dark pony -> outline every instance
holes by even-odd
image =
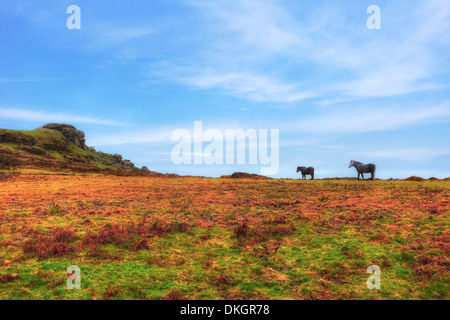
[[[302,179],[306,179],[306,175],[311,175],[311,180],[315,179],[314,178],[314,168],[312,167],[308,167],[298,166],[297,169],[297,174],[300,170],[302,174]]]

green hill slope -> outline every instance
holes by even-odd
[[[0,170],[39,171],[105,172],[110,173],[132,173],[137,174],[150,172],[145,166],[141,169],[135,167],[131,161],[127,160],[123,160],[121,155],[98,152],[94,149],[86,146],[84,140],[84,133],[70,125],[62,124],[49,124],[34,130],[20,130],[0,129]]]

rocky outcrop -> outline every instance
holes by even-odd
[[[111,166],[123,170],[141,171],[147,173],[151,171],[148,168],[142,169],[137,168],[130,160],[123,159],[122,155],[118,154],[108,154],[97,150],[93,147],[88,147],[86,143],[84,131],[78,130],[73,126],[68,124],[49,123],[37,129],[46,130],[55,130],[61,132],[67,141],[63,141],[67,144],[67,146],[63,145],[61,146],[57,145],[57,141],[53,141],[52,144],[44,146],[46,150],[65,150],[68,146],[68,141],[83,149],[90,152],[88,156],[88,160],[91,165],[102,165]],[[14,139],[19,139],[21,145],[32,145],[35,143],[25,135],[20,137],[16,135]],[[6,135],[0,135],[0,140],[12,140],[12,138]]]
[[[117,163],[121,163],[123,158],[122,157],[120,154],[114,154],[113,156],[112,154],[112,159]]]
[[[87,151],[89,150],[85,143],[85,135],[83,131],[79,130],[77,130],[74,126],[66,124],[50,123],[45,125],[41,128],[54,130],[62,132],[62,133],[66,138],[77,146]]]
[[[111,166],[122,169],[126,170],[145,171],[135,167],[135,165],[129,160],[123,159],[122,155],[118,154],[109,155],[100,151],[96,151],[97,157],[98,155],[98,159],[97,161],[101,164]]]

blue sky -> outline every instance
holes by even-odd
[[[86,133],[87,144],[106,152],[119,153],[139,166],[145,165],[154,171],[209,176],[218,176],[236,171],[260,173],[260,165],[174,165],[170,155],[177,142],[171,141],[171,133],[180,127],[193,131],[194,121],[202,121],[205,129],[280,129],[280,169],[274,177],[296,178],[296,165],[315,166],[317,177],[356,176],[356,170],[348,168],[349,160],[377,163],[377,176],[381,178],[403,178],[413,175],[442,178],[450,176],[450,6],[447,0],[415,1],[361,1],[222,0],[210,1],[195,0],[113,1],[32,1],[18,0],[0,2],[0,128],[33,129],[49,122],[70,123]],[[370,30],[366,27],[367,7],[374,4],[381,8],[381,30]],[[66,8],[73,3],[81,8],[81,30],[68,30]]]

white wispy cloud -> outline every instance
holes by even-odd
[[[180,77],[179,81],[200,89],[219,89],[235,96],[257,101],[290,102],[298,101],[314,97],[314,93],[301,90],[297,84],[286,84],[278,82],[277,80],[269,77],[236,72],[228,72],[230,73],[218,74],[211,73],[209,74],[193,74]]]
[[[355,101],[355,98],[336,98],[334,99],[326,99],[317,101],[316,103],[318,106],[325,107],[332,105]]]
[[[436,106],[410,107],[392,107],[388,108],[384,107],[358,108],[330,112],[323,116],[319,116],[314,118],[284,125],[285,130],[297,132],[326,133],[359,133],[400,129],[413,126],[422,125],[438,122],[445,122],[450,120],[450,103],[446,103]]]
[[[101,39],[96,38],[96,44],[100,46],[105,45],[117,45],[140,39],[147,36],[155,33],[155,28],[148,26],[119,26],[111,24],[106,24],[104,25],[98,26],[99,32],[101,35]]]
[[[382,13],[388,17],[395,15],[399,25],[386,22],[380,31],[371,31],[361,27],[350,17],[351,7],[319,2],[315,10],[308,8],[310,16],[295,17],[282,2],[260,1],[231,2],[227,1],[208,2],[199,0],[189,2],[204,12],[211,31],[221,36],[201,49],[203,62],[196,61],[196,65],[215,66],[207,75],[192,75],[184,78],[185,82],[201,89],[220,88],[232,95],[259,101],[293,102],[303,99],[279,98],[284,95],[292,97],[303,96],[306,91],[308,97],[333,94],[336,98],[325,98],[327,105],[353,98],[389,97],[433,89],[441,88],[442,84],[436,82],[432,77],[443,72],[449,65],[438,59],[439,50],[434,50],[434,45],[439,42],[442,47],[448,45],[449,41],[443,40],[450,30],[450,10],[446,1],[412,2],[407,12],[402,4],[383,2]],[[256,73],[268,85],[254,86],[253,94],[242,95],[236,87],[246,88],[245,83],[240,83],[237,78],[247,79]],[[340,76],[314,78],[315,69],[320,70],[326,69]],[[286,75],[290,66],[299,71],[296,81]],[[273,72],[272,64],[275,58],[280,60],[279,68],[285,68],[281,73]],[[361,11],[361,22],[365,22],[367,15]],[[246,66],[237,73],[235,65]],[[263,94],[271,87],[272,94]],[[234,61],[228,65],[222,61]],[[295,84],[301,82],[302,86]]]
[[[299,101],[316,96],[311,90],[305,90],[301,81],[286,80],[282,75],[266,71],[267,59],[272,59],[274,55],[285,50],[289,50],[294,44],[303,42],[296,32],[298,28],[295,21],[284,8],[270,1],[242,1],[238,2],[226,1],[200,1],[194,0],[187,3],[196,10],[201,24],[205,26],[198,34],[189,36],[193,44],[187,52],[183,50],[181,56],[178,52],[168,60],[149,66],[147,75],[168,81],[173,81],[184,84],[197,89],[208,90],[216,90],[223,94],[254,101],[290,103]]]
[[[335,36],[325,45],[319,42],[316,48],[327,47],[322,53],[316,52],[320,59],[329,61],[335,68],[347,70],[348,76],[329,83],[329,88],[346,96],[367,97],[384,97],[400,95],[438,88],[443,86],[432,77],[449,70],[449,66],[442,58],[441,50],[449,44],[448,38],[450,26],[450,9],[447,1],[437,0],[433,0],[425,2],[414,2],[410,3],[406,12],[403,4],[392,2],[382,4],[382,22],[384,16],[388,22],[382,23],[382,29],[378,31],[368,31],[350,34],[343,32],[341,36]],[[395,16],[395,25],[390,19]]]
[[[136,130],[132,131],[120,132],[116,134],[95,135],[90,138],[90,144],[94,146],[116,145],[135,144],[167,144],[171,143],[171,135],[174,130],[164,127],[159,128],[151,130]]]
[[[43,123],[54,122],[78,123],[93,124],[113,126],[125,126],[125,124],[112,120],[88,116],[81,116],[72,114],[64,113],[55,113],[43,111],[27,110],[25,109],[0,107],[0,118],[5,119],[39,122]]]
[[[370,157],[382,159],[396,160],[411,161],[428,161],[440,156],[450,155],[450,150],[441,148],[414,147],[416,148],[383,149],[377,150],[369,150],[362,152],[354,152],[351,154],[360,155],[366,157]]]
[[[254,50],[253,55],[272,53],[291,48],[303,42],[300,33],[300,26],[289,12],[278,3],[271,1],[257,0],[235,1],[220,0],[214,1],[203,1],[196,0],[188,2],[193,6],[201,10],[203,17],[210,23],[210,27],[221,33],[226,40],[232,38],[234,42],[228,43],[219,43],[222,49],[233,50],[242,50],[242,47],[252,48]]]
[[[179,83],[201,90],[216,90],[223,94],[259,102],[293,103],[312,97],[319,97],[324,100],[323,105],[329,105],[355,98],[389,97],[442,88],[444,84],[433,77],[447,73],[450,67],[442,52],[450,51],[450,7],[447,0],[412,1],[406,6],[404,2],[380,1],[382,12],[382,30],[368,30],[365,25],[368,14],[350,2],[337,5],[333,2],[299,3],[294,5],[289,1],[252,0],[240,1],[216,0],[186,0],[181,4],[188,14],[182,10],[168,14],[164,13],[147,21],[142,19],[130,20],[125,17],[112,23],[104,16],[91,23],[80,48],[106,52],[111,62],[139,60],[142,65],[144,84],[149,80]],[[53,10],[50,23],[58,12]]]

